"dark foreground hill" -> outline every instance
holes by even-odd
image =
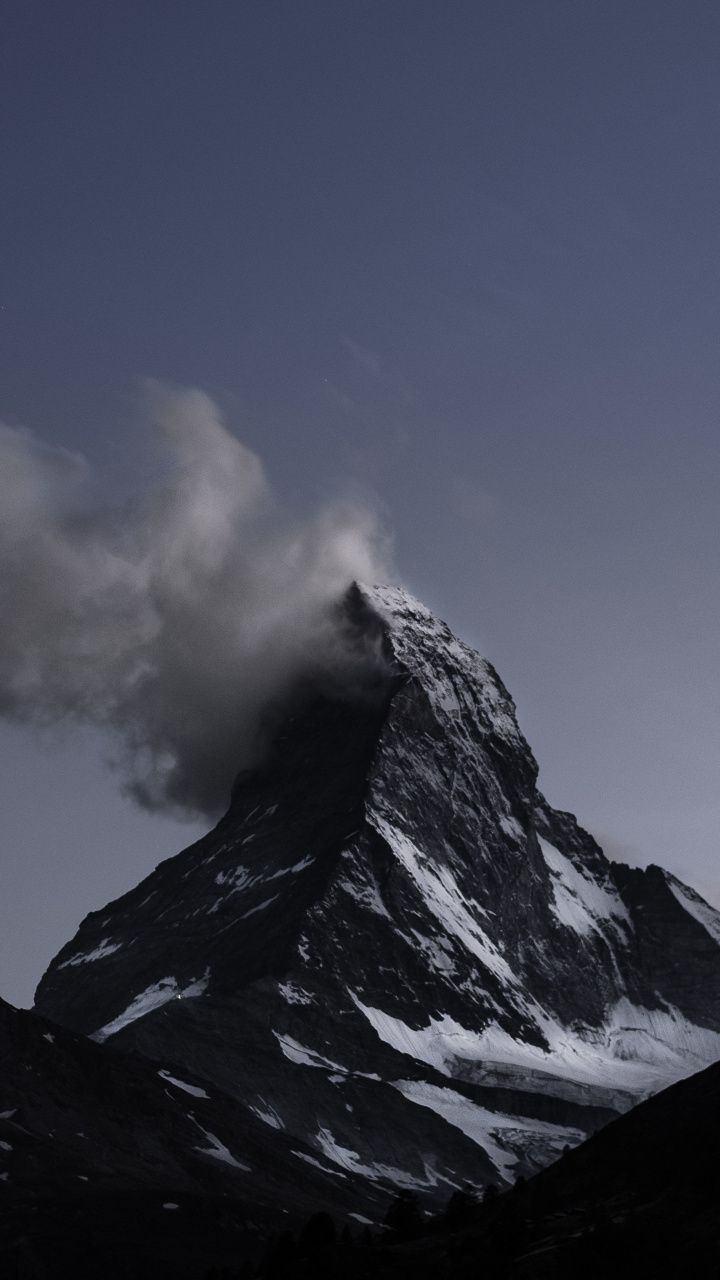
[[[384,1194],[357,1203],[354,1191],[307,1163],[307,1153],[280,1145],[274,1152],[260,1123],[248,1124],[245,1110],[228,1097],[207,1098],[198,1079],[173,1080],[163,1066],[98,1046],[37,1017],[0,1003],[0,1074],[4,1083],[0,1119],[0,1274],[8,1280],[197,1280],[225,1275],[230,1280],[571,1280],[633,1280],[671,1276],[714,1277],[720,1273],[720,1063],[674,1085],[625,1114],[533,1178],[478,1204],[461,1203],[453,1215],[430,1213],[431,1201],[419,1201],[423,1219],[395,1232],[362,1223],[382,1220],[392,1198]],[[223,1126],[254,1166],[234,1166],[213,1131]],[[328,1226],[316,1214],[329,1214],[335,1226],[336,1241],[327,1241]]]
[[[196,1276],[206,1262],[256,1266],[266,1241],[285,1227],[296,1232],[313,1211],[328,1211],[340,1226],[378,1233],[388,1205],[399,1190],[414,1194],[435,1214],[466,1181],[506,1189],[551,1163],[644,1098],[720,1057],[720,914],[665,871],[612,864],[571,815],[553,810],[537,788],[537,764],[517,724],[513,700],[491,666],[402,590],[353,587],[343,605],[343,624],[367,656],[367,680],[302,689],[277,719],[276,730],[262,764],[237,779],[226,817],[197,844],[163,863],[140,886],[87,918],[39,983],[35,1017],[3,1008],[0,1074],[0,1241],[17,1274],[107,1277]],[[383,1261],[376,1248],[328,1265],[405,1266],[400,1255]],[[502,1227],[506,1206],[521,1202],[501,1196],[492,1230],[525,1240],[521,1221]],[[431,1254],[448,1276],[456,1262]],[[501,1247],[488,1236],[488,1259]]]
[[[119,1053],[0,1001],[0,1277],[119,1277],[194,1276],[204,1271],[208,1254],[221,1265],[262,1256],[264,1238],[282,1224],[296,1231],[320,1204],[338,1220],[357,1224],[383,1218],[388,1197],[368,1186],[365,1196],[321,1169],[306,1146],[269,1127],[236,1100],[188,1075],[181,1078],[159,1063]]]
[[[614,1122],[534,1178],[470,1213],[477,1221],[456,1232],[440,1221],[429,1234],[390,1249],[381,1249],[374,1275],[419,1280],[576,1280],[639,1280],[677,1276],[714,1278],[720,1274],[720,1063],[663,1091]]]

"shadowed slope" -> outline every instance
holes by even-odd
[[[353,588],[347,601],[352,623],[382,660],[364,686],[304,691],[280,719],[264,765],[238,779],[227,816],[205,839],[159,867],[139,888],[89,918],[51,966],[37,991],[37,1008],[64,1024],[196,1072],[247,1106],[266,1112],[342,1177],[370,1187],[409,1186],[441,1201],[462,1181],[506,1183],[539,1167],[648,1093],[720,1056],[720,916],[657,868],[642,872],[611,864],[571,815],[554,812],[536,789],[537,765],[517,725],[513,702],[494,669],[408,594],[390,588]]]

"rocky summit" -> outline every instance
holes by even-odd
[[[179,1114],[192,1113],[187,1142],[223,1166],[231,1187],[258,1178],[259,1132],[316,1181],[318,1198],[362,1205],[358,1219],[376,1221],[383,1192],[410,1187],[438,1203],[463,1183],[504,1185],[547,1164],[636,1102],[720,1057],[720,914],[658,866],[642,870],[610,862],[571,815],[552,810],[537,789],[537,765],[517,723],[513,701],[493,668],[402,589],[352,587],[344,607],[376,658],[367,681],[346,689],[318,686],[292,703],[259,767],[237,778],[227,814],[205,838],[162,864],[132,892],[89,916],[43,977],[35,1001],[39,1014],[110,1049],[154,1060]],[[224,1129],[221,1098],[232,1099],[232,1119]],[[190,1096],[171,1082],[191,1080]]]

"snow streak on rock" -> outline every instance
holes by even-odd
[[[98,946],[88,953],[78,953],[62,963],[61,968],[83,964],[92,962],[110,955],[119,949],[122,943],[113,943],[107,938],[101,941]]]
[[[180,988],[175,977],[166,977],[153,984],[137,995],[120,1015],[94,1033],[92,1038],[100,1043],[115,1034],[131,1023],[166,1004],[170,1000],[201,996],[207,988],[209,971],[207,969],[204,977],[198,980],[193,979],[185,988]]]
[[[520,1155],[535,1141],[542,1154],[541,1162],[545,1163],[549,1151],[559,1156],[566,1145],[575,1146],[585,1135],[579,1130],[491,1110],[480,1106],[451,1089],[414,1081],[398,1081],[394,1086],[407,1098],[418,1105],[431,1109],[464,1133],[486,1151],[503,1179],[511,1180]]]
[[[346,601],[349,624],[379,656],[373,685],[342,693],[310,690],[289,708],[262,768],[239,775],[227,817],[197,845],[160,865],[142,886],[86,921],[42,980],[37,1005],[50,1018],[161,1062],[168,1086],[205,1091],[202,1114],[228,1092],[263,1135],[317,1178],[369,1200],[383,1187],[412,1186],[441,1201],[449,1187],[509,1180],[534,1170],[644,1096],[720,1057],[720,917],[693,891],[657,868],[635,869],[611,863],[571,815],[553,810],[537,789],[537,764],[519,728],[512,698],[493,668],[404,590],[356,587]],[[238,1161],[236,1142],[214,1118],[202,1146],[219,1162]]]
[[[683,884],[673,876],[666,872],[665,877],[671,892],[683,908],[687,912],[703,926],[713,940],[720,944],[720,912],[711,906],[693,889]]]
[[[608,925],[629,925],[630,918],[626,908],[615,889],[610,886],[609,879],[604,883],[597,877],[593,877],[577,867],[548,841],[540,838],[539,843],[546,863],[551,873],[553,896],[552,909],[562,924],[582,935],[594,931],[598,932]]]

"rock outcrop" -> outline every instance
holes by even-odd
[[[514,704],[495,670],[401,589],[354,587],[346,602],[354,621],[380,656],[365,688],[307,691],[280,725],[261,767],[237,779],[228,813],[206,837],[160,866],[132,892],[88,917],[40,982],[35,1007],[52,1020],[127,1052],[138,1052],[225,1094],[273,1132],[285,1135],[329,1178],[368,1189],[410,1186],[440,1200],[462,1182],[503,1184],[539,1168],[647,1095],[720,1057],[720,916],[692,891],[655,866],[642,871],[611,863],[571,815],[552,810],[537,789],[537,765],[517,723]]]

